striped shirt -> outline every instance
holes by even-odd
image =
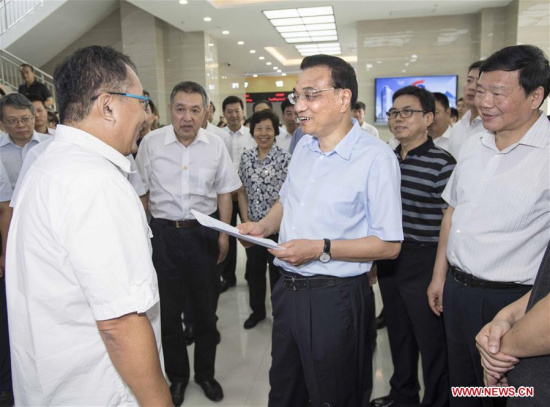
[[[452,155],[441,148],[434,145],[432,138],[428,136],[428,141],[407,153],[406,159],[401,159],[401,144],[395,150],[401,169],[401,189],[403,221],[403,227],[405,242],[412,242],[434,246],[438,245],[439,232],[443,214],[443,210],[447,208],[447,203],[440,197],[447,183],[455,166],[456,162]]]

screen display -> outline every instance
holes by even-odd
[[[387,123],[387,118],[386,113],[392,106],[392,96],[398,90],[406,86],[416,86],[424,88],[432,92],[439,92],[445,94],[449,100],[450,107],[456,107],[457,89],[458,75],[442,75],[440,76],[419,76],[380,78],[375,78],[375,102],[376,106],[375,113],[375,123]]]

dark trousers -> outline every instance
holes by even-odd
[[[249,299],[252,312],[259,317],[266,317],[265,301],[266,293],[266,266],[269,266],[270,287],[272,292],[276,283],[280,278],[280,271],[278,267],[273,264],[274,256],[268,252],[267,248],[258,245],[254,245],[246,249],[247,257],[245,277],[248,282],[249,290]],[[276,242],[278,241],[278,233],[267,237]]]
[[[0,280],[0,392],[12,391],[11,369],[8,324],[6,300],[5,277],[1,277]]]
[[[269,373],[271,389],[269,395],[269,407],[305,407],[310,399],[312,407],[318,407],[328,405],[335,407],[364,407],[368,405],[372,388],[372,353],[369,345],[367,320],[371,305],[371,295],[366,274],[359,277],[346,279],[340,284],[332,287],[312,290],[294,291],[284,288],[280,279],[272,294],[273,315],[274,319],[272,334],[272,365]]]
[[[449,376],[450,386],[483,386],[483,373],[480,355],[476,347],[475,337],[484,326],[491,321],[500,310],[524,295],[531,288],[525,287],[514,289],[487,289],[470,287],[456,281],[449,271],[444,288],[443,300],[449,364]],[[489,404],[493,400],[485,399],[451,397],[450,402],[451,406],[475,407]]]
[[[153,260],[158,278],[161,308],[162,341],[166,373],[171,382],[188,382],[190,375],[189,361],[184,336],[181,316],[184,309],[187,294],[193,319],[195,344],[194,363],[195,378],[199,380],[209,380],[213,378],[216,352],[216,334],[215,301],[219,288],[219,279],[217,279],[216,266],[218,251],[218,232],[202,226],[187,228],[178,228],[162,224],[155,219],[151,219],[151,227],[154,236],[152,240],[153,250]]]
[[[218,265],[218,269],[222,279],[232,283],[236,283],[236,274],[237,252],[237,241],[235,237],[229,236],[229,247],[227,255],[224,261]],[[233,201],[233,207],[230,225],[236,226],[237,222],[237,215],[239,212],[237,203]]]
[[[394,371],[390,381],[391,388],[390,395],[398,404],[419,404],[419,389],[418,372],[419,353],[421,355],[422,369],[425,387],[422,405],[433,406],[447,406],[449,398],[448,373],[445,333],[443,318],[435,316],[429,307],[426,292],[431,280],[437,248],[404,242],[400,254],[396,260],[378,261],[378,279],[383,300]]]

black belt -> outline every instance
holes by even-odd
[[[281,270],[282,282],[285,288],[292,291],[311,290],[332,287],[354,278],[364,277],[366,275],[359,275],[361,276],[343,278],[330,276],[316,275],[308,277],[304,276],[284,270]]]
[[[196,227],[200,225],[198,221],[194,219],[190,220],[176,220],[176,221],[158,218],[154,218],[154,221],[161,225],[170,226],[178,228],[187,228]]]
[[[455,267],[451,266],[451,272],[455,280],[460,283],[472,287],[476,287],[490,289],[509,289],[530,288],[530,285],[525,285],[519,284],[512,282],[500,282],[484,280],[476,277],[471,274],[465,272]]]

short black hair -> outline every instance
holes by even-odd
[[[329,55],[320,54],[309,56],[303,59],[300,68],[301,70],[321,66],[325,66],[331,70],[332,86],[336,89],[350,89],[352,94],[350,106],[354,106],[357,101],[358,93],[358,84],[354,68],[349,63],[338,57]]]
[[[288,107],[292,107],[292,109],[294,105],[287,99],[289,98],[285,98],[285,99],[281,104],[281,110],[284,116],[285,111]]]
[[[353,105],[352,110],[366,110],[366,106],[364,102],[358,101]]]
[[[56,114],[50,111],[49,110],[47,114],[48,116],[48,122],[54,122],[56,125],[59,124],[59,120]]]
[[[400,96],[408,95],[416,97],[420,101],[422,108],[425,113],[431,113],[435,114],[435,100],[433,94],[426,89],[414,86],[407,86],[400,89],[393,94],[392,101],[394,102]]]
[[[479,69],[483,61],[480,60],[480,61],[473,62],[468,68],[468,73],[474,69]]]
[[[260,100],[253,103],[252,111],[253,109],[253,112],[257,105],[264,103],[268,105],[269,107],[269,109],[273,110],[273,107],[271,102],[267,100]]]
[[[214,103],[211,101],[210,100],[210,105],[212,108],[212,112],[214,113],[216,112],[216,108]]]
[[[83,121],[89,114],[93,104],[92,97],[96,96],[105,91],[113,91],[117,92],[124,91],[129,82],[128,67],[137,73],[135,65],[129,57],[117,51],[111,47],[90,46],[77,50],[55,69],[54,80],[57,104],[61,123],[72,122],[77,123]]]
[[[254,134],[254,129],[256,125],[262,121],[267,120],[271,120],[273,125],[276,137],[279,133],[279,118],[272,110],[266,109],[265,110],[259,111],[253,114],[250,118],[250,130],[252,137]]]
[[[459,117],[459,113],[457,109],[453,107],[451,107],[450,110],[450,117],[453,118],[453,117],[457,119],[457,121]]]
[[[432,92],[433,98],[434,96],[435,101],[439,101],[445,110],[448,110],[450,107],[449,101],[447,96],[445,94],[438,92]]]
[[[0,121],[2,121],[4,116],[3,107],[8,106],[15,108],[13,109],[22,110],[29,109],[33,117],[35,113],[34,107],[30,101],[27,97],[21,94],[17,93],[12,93],[7,95],[0,98]]]
[[[30,94],[26,97],[32,102],[36,102],[34,101],[41,102],[44,107],[46,108],[44,99],[41,95],[35,94]]]
[[[227,96],[222,103],[222,111],[225,111],[227,105],[237,103],[239,103],[242,109],[244,110],[244,106],[243,102],[239,97],[235,96]]]
[[[32,66],[28,64],[25,63],[20,65],[20,70],[21,70],[25,67],[31,68],[30,69],[33,73],[34,71],[34,70],[33,66]]]
[[[550,65],[548,59],[541,49],[532,45],[517,45],[504,48],[494,53],[481,64],[480,68],[480,77],[483,72],[502,71],[510,72],[519,70],[519,83],[527,96],[540,86],[543,88],[544,96],[542,102],[547,98],[550,91]]]
[[[170,104],[171,106],[177,93],[181,92],[191,94],[200,94],[202,98],[203,102],[202,104],[205,111],[206,111],[208,107],[209,99],[206,90],[199,84],[195,82],[189,81],[186,81],[176,84],[172,90],[170,97]]]

